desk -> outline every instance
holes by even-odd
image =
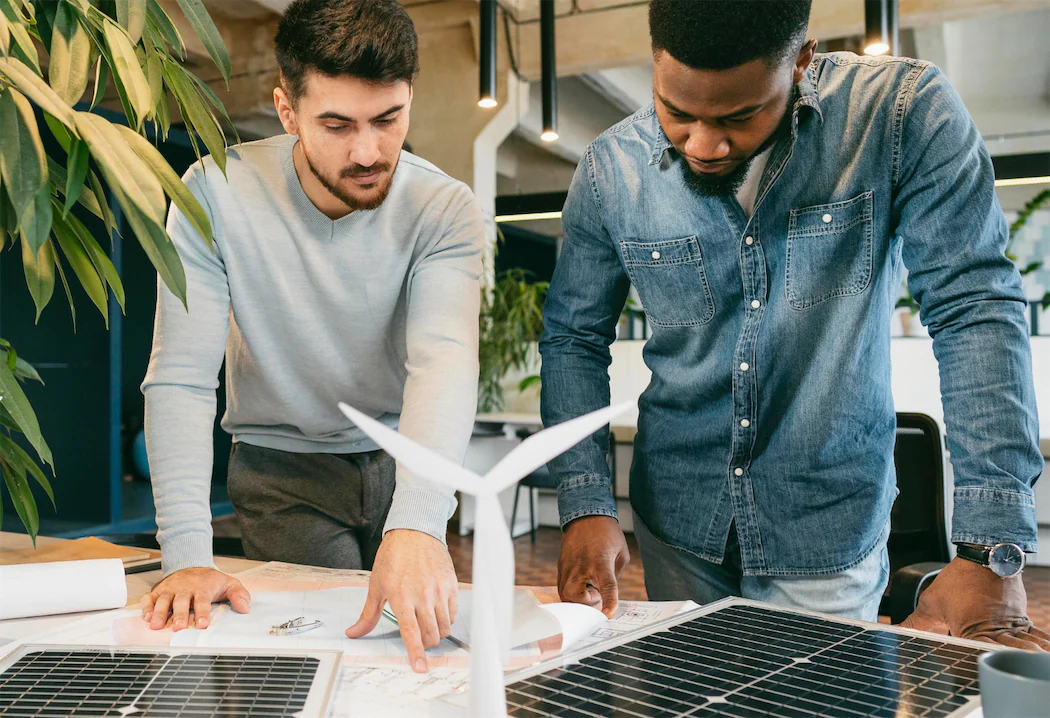
[[[477,414],[476,421],[480,423],[496,423],[505,424],[537,431],[543,428],[543,424],[540,414],[523,412],[492,412]],[[637,410],[628,414],[618,417],[612,421],[610,425],[617,443],[626,444],[633,443],[637,430]]]
[[[161,580],[162,576],[161,569],[151,571],[126,575],[126,579],[128,591],[128,607],[137,607],[142,596],[150,592],[155,584]],[[227,573],[237,573],[258,566],[260,562],[237,558],[216,557],[216,564],[219,569]],[[0,532],[0,552],[7,550],[31,548],[32,542],[27,535],[4,532]],[[37,540],[37,547],[64,541],[66,540],[40,536]]]

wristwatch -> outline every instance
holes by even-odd
[[[1020,574],[1026,566],[1026,554],[1020,546],[1010,543],[1001,543],[993,545],[979,545],[960,543],[956,544],[958,556],[987,567],[1001,578],[1009,578]]]

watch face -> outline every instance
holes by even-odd
[[[1005,543],[994,546],[991,550],[989,557],[989,568],[1000,577],[1007,578],[1018,574],[1023,570],[1025,563],[1025,555],[1018,545]]]

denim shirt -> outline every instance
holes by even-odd
[[[895,417],[890,380],[890,325],[904,265],[939,364],[947,439],[955,474],[953,541],[986,544],[1008,540],[1034,552],[1037,536],[1032,485],[1042,470],[1024,297],[1018,271],[1004,255],[1008,228],[994,192],[991,160],[960,98],[937,68],[924,61],[836,54],[818,55],[795,91],[785,130],[772,148],[750,219],[733,196],[702,198],[686,187],[676,154],[650,106],[608,130],[591,145],[577,168],[563,213],[564,241],[545,308],[542,352],[542,414],[548,426],[609,404],[610,344],[631,283],[635,286],[653,331],[643,351],[653,379],[640,398],[630,493],[635,512],[658,540],[720,563],[731,525],[736,524],[745,575],[789,576],[838,572],[857,564],[878,544],[896,494],[894,463]],[[617,515],[604,453],[608,438],[604,430],[553,461],[562,525],[586,515]]]

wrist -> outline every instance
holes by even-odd
[[[1026,555],[1022,548],[1016,544],[1006,542],[986,545],[963,542],[957,542],[956,546],[958,558],[990,570],[995,575],[1001,578],[1009,578],[1020,575],[1026,564]]]
[[[571,531],[592,530],[597,526],[619,526],[619,522],[617,517],[604,514],[591,514],[575,518],[568,522],[562,527],[563,533],[567,533]]]

